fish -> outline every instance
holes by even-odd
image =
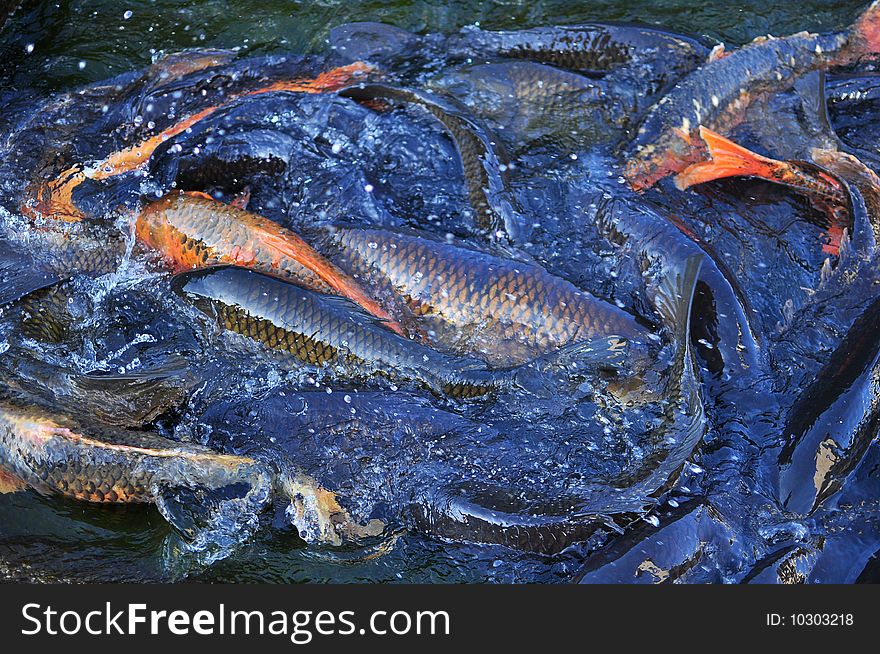
[[[633,190],[641,191],[651,187],[666,176],[683,172],[691,165],[706,161],[707,151],[698,132],[702,126],[724,136],[744,120],[750,106],[760,98],[792,88],[801,77],[818,70],[831,70],[855,64],[863,60],[876,58],[880,50],[880,3],[874,1],[849,30],[830,34],[813,34],[804,32],[781,38],[763,37],[725,56],[713,58],[679,81],[643,118],[626,155],[625,177]]]
[[[231,528],[249,533],[249,517],[266,509],[274,497],[288,503],[291,520],[307,542],[340,545],[346,540],[356,540],[380,534],[385,526],[378,519],[358,524],[338,502],[336,495],[294,466],[274,467],[256,458],[218,451],[195,444],[178,442],[147,431],[123,429],[85,422],[44,408],[22,396],[0,400],[0,492],[16,492],[29,488],[46,495],[54,495],[92,504],[156,504],[163,516],[188,540],[196,540],[200,530]],[[220,543],[228,547],[228,538]]]
[[[585,340],[614,335],[634,343],[647,341],[648,332],[631,314],[580,289],[536,264],[515,261],[448,243],[390,230],[334,226],[326,229],[324,238],[316,237],[322,250],[342,268],[371,287],[386,291],[386,295],[402,298],[405,310],[413,317],[422,332],[435,335],[433,341],[451,348],[458,353],[470,352],[496,366],[521,364],[536,357]]]
[[[461,398],[485,396],[511,380],[508,373],[486,369],[484,362],[474,359],[459,359],[438,352],[386,329],[374,318],[349,301],[337,296],[326,295],[247,269],[223,266],[178,274],[172,281],[173,291],[208,316],[215,315],[224,328],[255,340],[270,348],[288,353],[305,363],[318,366],[334,363],[347,364],[355,373],[379,373],[398,378],[420,381],[438,393]]]
[[[845,226],[851,223],[849,197],[846,187],[834,176],[810,162],[782,161],[770,158],[751,151],[702,126],[698,129],[700,137],[705,143],[710,157],[708,161],[692,164],[674,178],[674,183],[679,190],[684,190],[692,186],[725,177],[736,176],[760,178],[792,189],[817,203],[829,220],[829,229],[823,251],[836,256],[839,252],[840,242]]]
[[[543,27],[512,31],[485,31],[477,29],[465,29],[450,38],[446,48],[452,56],[476,59],[492,56],[535,61],[594,75],[604,74],[626,66],[650,61],[664,66],[669,76],[688,70],[704,60],[709,51],[707,47],[695,39],[653,27],[619,24],[586,23],[578,25]]]
[[[859,158],[852,154],[838,150],[820,149],[814,149],[812,153],[813,161],[857,189],[864,203],[867,216],[874,237],[875,243],[880,243],[880,177]]]
[[[262,464],[251,458],[219,454],[197,445],[178,443],[149,432],[91,426],[85,427],[71,417],[5,400],[0,405],[0,466],[35,490],[86,502],[108,504],[135,503],[155,503],[159,487],[185,485],[216,490],[239,486],[258,496],[271,480]]]
[[[377,302],[370,297],[355,280],[345,274],[319,254],[297,234],[260,215],[222,203],[202,194],[174,192],[146,205],[136,218],[135,233],[139,241],[161,254],[171,265],[175,272],[219,264],[233,264],[247,267],[298,282],[317,291],[337,293],[350,299],[394,331],[402,334],[402,329]]]
[[[621,198],[601,200],[597,206],[595,224],[605,238],[623,248],[622,257],[631,261],[638,261],[657,252],[677,252],[683,257],[694,255],[700,256],[702,260],[696,298],[706,303],[694,312],[706,331],[702,336],[705,342],[712,342],[711,350],[702,352],[703,356],[710,355],[712,360],[706,362],[711,373],[724,369],[740,378],[760,369],[763,357],[761,333],[752,317],[755,313],[737,277],[724,260],[710,245],[686,232],[673,220],[669,220],[641,202],[634,202]]]
[[[34,218],[41,217],[77,223],[86,216],[76,205],[73,198],[74,189],[87,179],[99,181],[144,168],[157,148],[170,139],[181,134],[228,104],[244,97],[276,92],[320,93],[333,91],[343,87],[372,68],[360,62],[351,64],[326,71],[311,79],[297,79],[279,80],[258,88],[245,90],[229,95],[223,103],[206,107],[189,115],[154,135],[125,148],[111,153],[93,164],[75,163],[47,182],[38,181],[31,185],[21,208],[22,214]]]
[[[478,64],[457,69],[431,84],[460,99],[475,115],[491,121],[493,126],[499,133],[518,145],[545,138],[560,140],[576,138],[580,142],[618,136],[632,113],[615,96],[614,89],[602,80],[591,79],[581,74],[530,61],[507,61],[498,63]]]
[[[507,171],[510,166],[509,157],[500,142],[488,128],[474,120],[460,104],[451,98],[442,98],[426,92],[380,84],[362,84],[339,91],[338,95],[366,102],[379,99],[404,102],[422,107],[441,123],[452,138],[461,160],[468,199],[474,212],[474,222],[478,233],[513,243],[523,240],[523,222],[516,200],[510,191]]]

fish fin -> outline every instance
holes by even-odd
[[[591,366],[615,368],[624,361],[632,349],[635,343],[626,337],[615,335],[607,335],[578,341],[563,347],[548,355],[543,356],[540,360],[556,365],[568,363],[584,363]]]
[[[381,305],[367,294],[354,279],[341,271],[327,259],[321,255],[297,235],[279,227],[277,230],[260,227],[254,227],[255,239],[265,246],[271,248],[277,253],[296,261],[310,270],[338,293],[358,305],[365,311],[373,315],[374,319],[398,334],[403,335],[405,330],[398,323],[394,321]]]
[[[654,294],[654,304],[664,324],[674,336],[675,340],[684,347],[688,345],[690,330],[690,318],[692,303],[703,259],[700,255],[694,254],[679,262],[672,262],[665,266],[661,281],[656,287]]]
[[[782,163],[755,153],[743,147],[707,128],[700,126],[700,135],[705,142],[711,156],[710,160],[691,165],[675,177],[676,188],[683,190],[694,185],[733,176],[771,178],[773,173]]]

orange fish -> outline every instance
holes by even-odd
[[[699,133],[706,145],[710,159],[690,165],[674,178],[677,188],[684,190],[694,185],[728,177],[756,177],[789,187],[814,200],[819,208],[824,210],[830,222],[823,251],[836,256],[839,252],[840,240],[849,223],[848,209],[849,203],[847,190],[843,184],[826,172],[811,164],[776,160],[755,153],[700,125]]]
[[[314,290],[335,293],[350,299],[381,320],[393,331],[403,335],[403,330],[376,301],[371,298],[354,279],[328,261],[295,233],[260,215],[219,202],[204,194],[174,192],[146,206],[137,218],[135,228],[138,240],[165,256],[176,272],[220,264],[233,264],[295,281]]]
[[[180,121],[156,135],[127,148],[113,153],[91,166],[76,164],[61,172],[54,180],[38,185],[29,195],[22,208],[24,214],[33,217],[46,217],[72,222],[80,221],[84,216],[73,201],[72,195],[75,188],[86,179],[102,180],[138,169],[145,165],[157,147],[169,139],[180,134],[227,104],[208,107]],[[320,93],[336,91],[348,84],[357,76],[373,69],[360,61],[319,74],[315,79],[282,80],[258,89],[231,96],[230,102],[242,97],[280,91],[311,93]]]

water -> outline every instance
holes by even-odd
[[[665,407],[620,408],[603,382],[565,367],[531,381],[551,394],[507,392],[494,401],[462,403],[430,396],[416,384],[378,379],[356,384],[338,370],[302,369],[246,340],[220,332],[169,293],[167,275],[139,254],[128,252],[120,271],[76,281],[69,308],[76,327],[59,345],[20,340],[12,311],[2,315],[3,368],[41,390],[71,412],[89,411],[82,397],[99,402],[104,419],[125,422],[133,408],[157,403],[157,395],[139,395],[127,406],[114,406],[92,386],[81,396],[62,373],[46,374],[43,365],[94,377],[145,374],[185,362],[198,383],[190,400],[191,386],[175,377],[150,425],[164,435],[294,462],[338,491],[357,520],[382,519],[388,526],[384,534],[337,547],[305,542],[291,523],[285,501],[276,501],[251,538],[209,565],[192,555],[155,507],[100,508],[33,493],[0,494],[0,574],[9,579],[49,580],[362,581],[618,581],[643,583],[677,579],[692,582],[876,580],[880,536],[876,441],[877,353],[871,338],[844,340],[853,323],[870,305],[876,267],[822,284],[818,218],[804,200],[766,184],[738,180],[683,194],[664,188],[637,199],[622,187],[612,132],[556,136],[519,149],[513,143],[512,193],[531,227],[527,252],[554,273],[655,323],[660,321],[637,269],[638,237],[616,241],[601,227],[611,222],[636,234],[647,224],[666,232],[661,242],[669,252],[692,247],[664,217],[673,217],[716,253],[720,271],[738,284],[727,304],[698,288],[693,329],[707,428],[702,441],[650,513],[612,511],[563,551],[548,555],[458,538],[442,520],[408,515],[407,505],[460,506],[478,519],[481,503],[517,515],[615,506],[607,489],[669,446],[651,437]],[[511,29],[599,20],[639,21],[734,46],[759,35],[842,29],[862,10],[862,2],[805,2],[793,7],[757,3],[607,2],[221,3],[23,3],[0,31],[0,100],[15,109],[0,118],[4,138],[17,117],[53,95],[144,68],[164,54],[192,47],[237,49],[241,71],[251,56],[313,53],[320,70],[329,29],[350,21],[379,20],[421,33],[451,33],[465,26]],[[177,183],[228,197],[243,184],[202,175],[215,138],[270,154],[285,165],[251,172],[251,209],[298,230],[338,221],[454,234],[477,248],[482,243],[462,226],[468,211],[456,152],[439,126],[417,111],[377,113],[339,97],[254,98],[210,119],[155,156],[147,176],[84,186],[81,203],[102,213]],[[92,109],[77,109],[28,137],[43,147],[76,144],[69,156],[86,161],[150,129],[132,98],[106,105],[99,93]],[[840,135],[860,148],[876,142],[877,126],[862,119],[877,112],[869,96],[859,105],[832,93],[833,119]],[[33,171],[59,165],[13,143],[1,189],[7,210]],[[754,362],[723,344],[735,316],[712,318],[738,305],[768,357]],[[843,344],[856,355],[850,373],[820,372]],[[455,65],[440,58],[403,81],[441,80]],[[795,402],[817,374],[828,380],[805,405]],[[18,219],[4,212],[7,229]]]

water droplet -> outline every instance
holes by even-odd
[[[371,184],[367,184],[364,186],[364,190],[368,193],[372,193],[374,189],[373,185]]]
[[[127,20],[131,18],[133,14],[134,13],[130,10],[126,10],[123,15],[123,19]]]
[[[25,49],[28,54],[32,53],[34,49],[34,44],[30,43],[26,45]]]
[[[86,62],[82,60],[78,62],[78,66],[79,70],[81,70],[85,69],[86,65]]]

